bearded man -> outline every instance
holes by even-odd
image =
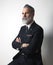
[[[12,43],[12,47],[17,50],[18,48],[19,52],[13,57],[13,61],[8,64],[9,65],[43,65],[42,60],[41,52],[41,48],[43,40],[43,31],[42,27],[37,24],[34,20],[33,17],[34,19],[34,15],[35,11],[33,7],[27,4],[26,4],[23,9],[22,14],[22,20],[24,24],[25,22],[25,25],[21,27],[21,28],[18,35],[17,36],[13,41]]]

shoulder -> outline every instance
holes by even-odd
[[[25,28],[27,26],[24,25],[20,28]]]
[[[42,27],[36,23],[34,29],[38,31],[36,32],[42,32],[43,34],[44,31]]]
[[[25,25],[20,27],[22,28],[19,30],[25,30],[26,26]]]

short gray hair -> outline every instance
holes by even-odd
[[[34,14],[35,11],[33,7],[27,4],[23,7],[25,8],[26,7],[30,9],[32,11],[30,12]]]

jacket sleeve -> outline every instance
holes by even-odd
[[[24,48],[25,47],[23,47],[21,52],[27,55],[33,53],[35,51],[37,50],[35,49],[40,49],[42,44],[43,38],[43,30],[38,30],[34,35],[30,43],[29,42],[29,46]]]
[[[18,37],[19,39],[20,35],[22,28],[21,28],[19,32],[18,36],[13,40],[12,45],[13,48],[15,49],[19,48],[18,49],[21,47],[21,43],[17,42],[16,43],[16,38]]]

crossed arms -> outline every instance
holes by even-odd
[[[16,38],[12,43],[13,48],[18,49],[16,48],[22,49],[21,52],[26,54],[30,54],[37,50],[37,49],[41,48],[42,43],[43,39],[43,30],[38,30],[34,35],[32,39],[29,43],[23,43],[21,42],[21,38],[19,37]],[[22,44],[21,45],[21,43],[22,43]]]
[[[29,46],[28,42],[27,44],[25,43],[24,43],[21,45],[21,48]],[[19,43],[21,43],[21,38],[19,37],[20,38],[17,37],[15,41]]]

